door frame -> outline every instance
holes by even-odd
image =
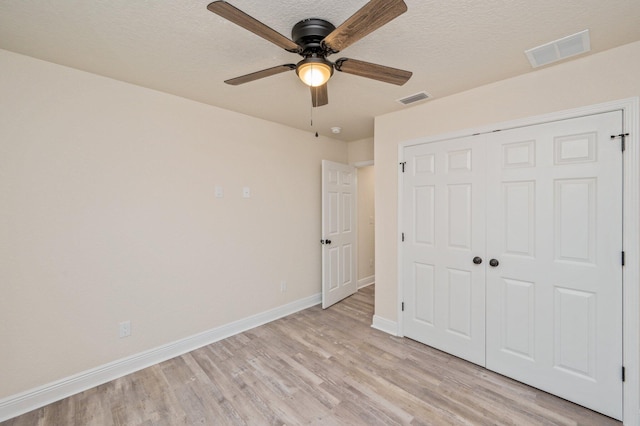
[[[404,162],[404,149],[409,146],[442,141],[501,130],[505,130],[615,111],[622,111],[624,132],[629,134],[623,159],[623,249],[625,253],[626,263],[622,270],[623,288],[623,364],[625,368],[625,380],[623,384],[623,422],[627,425],[640,425],[640,257],[640,116],[640,96],[609,102],[494,124],[490,124],[445,134],[409,140],[398,144],[398,158],[400,163]],[[401,266],[403,261],[403,254],[401,238],[403,227],[402,218],[404,181],[401,167],[399,167],[398,189],[397,276],[397,336],[404,336],[402,306],[404,295],[403,271]]]
[[[375,274],[368,277],[359,278],[360,270],[359,259],[361,247],[360,242],[360,226],[359,215],[361,212],[359,202],[361,178],[359,174],[361,168],[375,166],[374,160],[365,160],[348,164],[356,168],[356,186],[357,190],[356,209],[356,222],[358,228],[356,234],[357,243],[356,248],[356,260],[357,265],[356,270],[357,290],[359,290],[375,283]],[[361,280],[366,280],[362,285]],[[375,253],[374,255],[374,266],[375,264]],[[373,185],[373,189],[375,189],[375,185]],[[375,232],[375,226],[374,228],[374,234]],[[368,279],[372,277],[372,280]]]

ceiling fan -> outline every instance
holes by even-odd
[[[328,21],[316,18],[306,19],[295,24],[292,30],[292,39],[288,38],[223,0],[211,2],[207,7],[208,10],[244,28],[290,52],[298,54],[304,58],[296,64],[284,64],[227,80],[226,84],[239,85],[294,69],[302,81],[310,87],[313,108],[328,104],[328,95],[327,82],[335,70],[392,84],[403,85],[413,74],[408,71],[348,58],[341,58],[333,62],[326,60],[328,56],[337,53],[404,13],[408,8],[403,0],[371,0],[337,28]]]

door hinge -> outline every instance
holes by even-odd
[[[405,173],[405,170],[406,162],[400,162],[402,173]]]
[[[621,262],[622,266],[625,266],[625,253],[623,250],[621,253]]]
[[[401,309],[404,313],[405,307],[403,306],[405,306],[404,302],[402,302],[401,305]]]
[[[623,151],[623,153],[626,149],[626,136],[629,136],[629,133],[621,133],[623,134],[615,135],[611,135],[611,140],[619,138],[621,139],[621,151]]]
[[[624,366],[622,366],[621,371],[621,377],[623,382],[625,382],[626,376],[626,371]]]
[[[402,233],[401,234],[401,241],[404,242],[405,240],[405,236],[404,232]]]

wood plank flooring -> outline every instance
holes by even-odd
[[[396,338],[371,328],[374,296],[372,285],[323,312],[319,305],[97,387],[5,422],[2,426],[45,425],[337,425],[621,425],[621,423],[408,339]]]

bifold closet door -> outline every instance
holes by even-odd
[[[404,308],[402,319],[403,335],[615,418],[622,418],[622,158],[619,140],[610,137],[622,133],[622,113],[617,111],[468,137],[405,147],[402,197],[402,269]]]
[[[496,267],[487,266],[487,313],[486,334],[487,368],[619,419],[622,415],[622,264],[622,154],[619,140],[611,140],[610,136],[620,134],[622,129],[622,113],[618,111],[489,134],[487,143],[487,256],[500,262]]]
[[[471,261],[477,253],[483,253],[485,249],[485,160],[483,135],[408,147],[405,151],[405,166],[403,196],[403,231],[405,236],[402,265],[404,288],[403,334],[408,337],[481,365],[485,364],[485,273],[483,264],[475,264]]]

